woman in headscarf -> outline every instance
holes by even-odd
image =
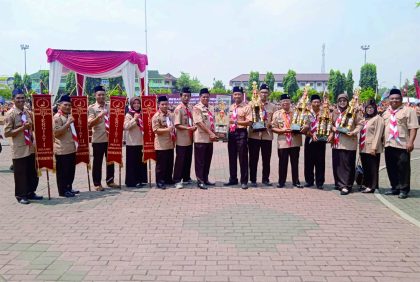
[[[147,182],[147,165],[142,161],[143,151],[143,125],[141,117],[141,101],[139,96],[135,96],[130,99],[130,108],[125,117],[124,125],[124,129],[126,132],[126,176],[125,183],[127,187],[133,187],[142,188]]]
[[[364,172],[362,184],[362,193],[373,193],[378,187],[380,155],[383,150],[383,144],[384,122],[383,118],[378,113],[377,105],[373,99],[371,99],[365,104],[364,113],[364,126],[360,133],[359,146],[360,158]]]

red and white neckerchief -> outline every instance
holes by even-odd
[[[188,126],[191,127],[193,126],[193,119],[192,114],[188,107],[189,106],[184,105],[185,107],[186,114],[188,119]],[[190,137],[192,138],[193,136],[193,131],[189,130],[188,129]]]
[[[131,109],[130,108],[129,113],[132,114],[134,118],[134,116],[136,113],[139,114],[139,117],[136,123],[142,133],[144,133],[144,131],[143,122],[141,118],[141,114],[138,112],[135,111]]]
[[[359,144],[359,148],[361,152],[364,149],[365,145],[366,137],[367,125],[367,121],[366,121],[360,133]]]
[[[313,134],[317,131],[319,122],[319,121],[317,116],[318,115],[313,112],[311,112],[311,114],[313,118],[313,119],[310,124],[311,128],[310,127],[310,132]]]
[[[283,114],[283,118],[285,123],[285,127],[288,128],[290,128],[291,118],[290,119],[290,114],[284,111]],[[286,140],[286,141],[289,147],[291,147],[292,143],[292,136],[291,132],[287,132],[286,134],[285,132]]]
[[[79,145],[78,138],[75,127],[73,121],[70,125],[70,129],[73,141],[74,141],[76,149],[77,150]],[[68,114],[67,116],[60,110],[58,110],[58,113],[62,116],[66,116],[66,118],[68,118]]]
[[[104,118],[105,124],[105,128],[108,135],[109,133],[109,126],[110,128],[109,115],[108,110],[104,108],[103,112],[105,113]]]
[[[168,127],[173,126],[172,120],[171,119],[169,115],[167,113],[166,115],[162,113],[165,117],[166,119],[166,123]],[[171,137],[172,141],[175,141],[176,139],[176,133],[174,127],[173,127],[170,132]]]
[[[230,125],[230,132],[235,132],[235,131],[237,127],[237,106],[236,104],[232,106],[234,107],[233,111],[232,116],[231,115],[232,120],[234,123]]]
[[[338,148],[340,136],[340,132],[336,131],[334,135],[333,148]],[[337,128],[339,127],[343,117],[343,113],[339,110],[339,115],[337,119],[336,118],[335,127]]]
[[[30,131],[31,130],[26,129],[25,128],[24,133],[25,144],[29,146],[32,145],[32,135]],[[21,119],[23,123],[26,123],[28,119],[27,118],[26,114],[23,110],[20,114],[21,114]]]
[[[389,136],[388,140],[386,141],[391,141],[389,140],[394,139],[399,143],[401,143],[399,136],[398,125],[396,114],[401,108],[395,109],[397,110],[391,110],[393,109],[389,108],[389,111],[391,115],[390,117]]]
[[[211,131],[213,131],[214,133],[215,130],[214,117],[210,110],[209,111],[208,107],[206,107],[207,109],[208,114],[210,123],[210,127]]]
[[[263,121],[267,121],[268,117],[268,114],[265,108],[265,104],[264,103],[262,111],[263,113]]]

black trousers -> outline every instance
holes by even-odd
[[[208,179],[210,168],[213,152],[213,143],[194,143],[194,153],[195,167],[195,171],[197,179],[197,181],[201,183],[205,183],[209,181],[209,177]]]
[[[325,181],[325,166],[326,142],[308,142],[312,139],[309,137],[305,137],[304,158],[304,170],[305,182],[308,184],[313,184],[315,177],[315,182],[317,186],[322,186]]]
[[[339,149],[332,149],[332,158],[333,172],[335,184],[339,189],[346,188],[351,191],[355,178],[356,153],[356,151]]]
[[[188,146],[181,146],[177,145],[176,148],[176,156],[173,177],[173,179],[175,183],[181,182],[182,179],[185,183],[186,182],[192,179],[190,175],[192,159],[193,147],[192,145]]]
[[[143,146],[137,145],[139,146],[126,146],[126,172],[125,185],[128,187],[134,187],[140,183],[147,183],[147,164],[142,161],[143,151]]]
[[[279,172],[279,179],[278,183],[282,185],[286,182],[287,175],[288,169],[288,161],[290,156],[291,169],[292,173],[292,183],[295,184],[300,184],[298,167],[299,159],[300,147],[290,147],[292,148],[278,149],[279,165],[278,174]]]
[[[374,190],[378,188],[379,169],[380,161],[380,154],[373,155],[366,153],[360,153],[360,159],[362,164],[363,170],[363,178],[362,185],[366,187],[370,188]]]
[[[76,159],[76,153],[70,153],[72,154],[59,155],[55,155],[56,161],[56,173],[57,185],[58,191],[60,196],[63,196],[66,191],[72,190],[72,185],[75,177],[76,163],[75,165]]]
[[[240,171],[241,175],[240,182],[242,184],[248,184],[248,143],[247,145],[248,138],[247,129],[236,129],[236,132],[229,132],[228,139],[229,170],[230,174],[229,182],[238,182],[237,173],[237,160],[239,157]]]
[[[97,186],[101,185],[102,174],[102,170],[103,156],[107,157],[107,152],[108,144],[109,143],[106,142],[102,143],[92,143],[93,153],[93,159],[92,176],[94,185]],[[114,181],[114,164],[111,164],[106,166],[106,183],[113,183]]]
[[[410,178],[411,174],[410,155],[405,149],[401,149],[392,147],[385,147],[385,159],[388,176],[391,186],[392,190],[397,190],[408,193],[410,190]]]
[[[262,182],[269,182],[270,168],[270,163],[272,148],[272,140],[259,140],[250,138],[248,139],[249,159],[249,166],[250,180],[252,183],[256,183],[257,170],[259,158],[259,153],[261,148],[262,162]]]
[[[174,160],[174,149],[170,149],[168,150],[156,150],[156,167],[155,169],[156,183],[165,184],[171,184],[173,183],[172,176]]]
[[[26,157],[12,160],[14,169],[13,170],[14,174],[15,188],[15,197],[19,200],[22,198],[27,198],[32,196],[35,192],[37,188],[39,180],[36,168],[35,154],[32,154]]]

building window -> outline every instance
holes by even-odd
[[[301,87],[302,85],[302,87],[306,85],[305,82],[300,82],[301,83],[299,83]]]
[[[278,82],[277,85],[277,87],[283,87],[283,83],[282,82]]]
[[[321,82],[317,82],[317,86],[320,87],[322,86],[322,83]]]

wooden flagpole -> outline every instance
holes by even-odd
[[[47,183],[48,197],[49,201],[51,199],[50,190],[49,174],[47,167],[46,169]]]

